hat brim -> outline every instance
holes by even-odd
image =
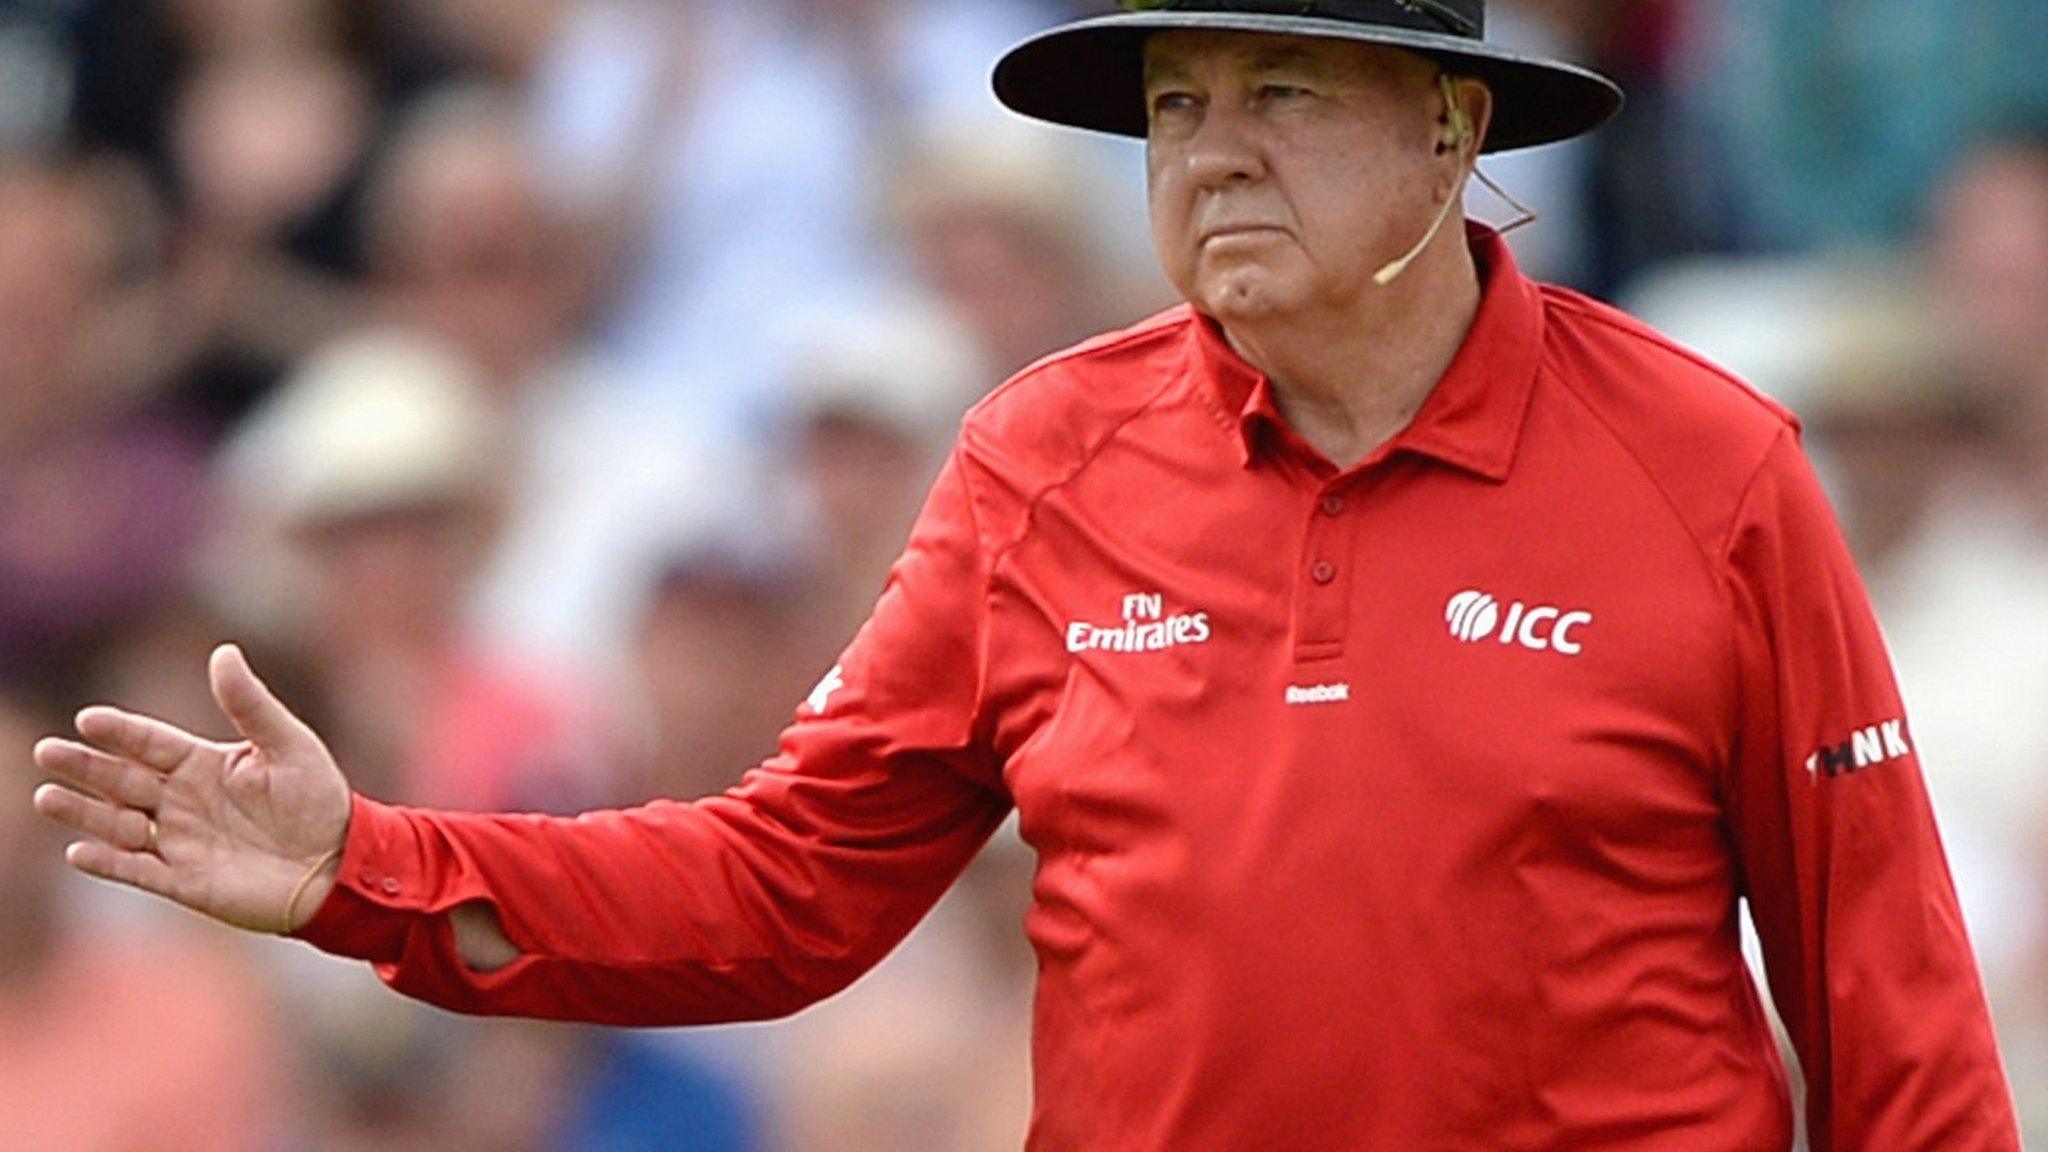
[[[1437,61],[1455,73],[1483,80],[1494,93],[1494,115],[1482,152],[1492,153],[1553,143],[1592,131],[1621,109],[1624,94],[1616,83],[1588,69],[1456,36],[1322,18],[1248,13],[1164,11],[1096,17],[1051,29],[1014,46],[997,64],[992,78],[997,97],[1014,112],[1051,123],[1139,138],[1147,131],[1142,72],[1144,40],[1167,30],[1216,30],[1332,38],[1403,48]]]

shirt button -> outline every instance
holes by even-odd
[[[379,886],[386,895],[396,896],[401,890],[401,884],[396,878],[386,877],[381,882]]]
[[[1344,499],[1340,496],[1332,494],[1324,497],[1320,505],[1321,510],[1325,515],[1333,517],[1338,516],[1344,508]]]
[[[1312,579],[1318,584],[1327,585],[1333,582],[1337,574],[1334,564],[1327,562],[1318,562],[1311,570]]]

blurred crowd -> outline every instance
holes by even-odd
[[[371,796],[448,808],[564,811],[718,792],[774,747],[777,731],[868,612],[961,413],[993,385],[1046,352],[1172,303],[1149,257],[1138,146],[1019,122],[986,93],[993,58],[1029,31],[1104,5],[1046,0],[0,0],[0,794],[0,1152],[633,1152],[637,1150],[1015,1152],[1028,1115],[1030,851],[1006,828],[908,944],[847,995],[785,1023],[659,1034],[458,1019],[399,1000],[358,967],[225,932],[64,875],[57,836],[29,815],[27,748],[88,700],[113,700],[222,736],[202,671],[211,644],[235,637]],[[1797,408],[1849,529],[1890,639],[2032,1141],[2048,1146],[2048,69],[2048,7],[2039,0],[1494,0],[1494,36],[1598,66],[1628,86],[1631,106],[1604,134],[1485,165],[1544,218],[1512,238],[1530,269],[1630,307]]]

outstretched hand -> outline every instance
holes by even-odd
[[[34,793],[36,811],[84,836],[67,848],[67,861],[81,872],[153,893],[238,927],[269,932],[293,931],[309,921],[334,884],[350,811],[350,789],[324,742],[257,678],[239,648],[224,645],[213,652],[208,668],[212,695],[243,739],[229,744],[206,740],[168,723],[109,707],[87,708],[76,719],[83,742],[52,737],[38,742],[33,755],[38,766],[63,782],[43,785]]]

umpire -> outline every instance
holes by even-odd
[[[845,986],[900,941],[1014,806],[1039,861],[1026,930],[1039,956],[1032,1152],[1535,1149],[1563,1152],[1787,1149],[1793,1138],[1788,1078],[1738,943],[1738,903],[1747,899],[1807,1084],[1811,1145],[1822,1152],[2015,1152],[2018,1138],[1982,995],[1878,628],[1788,413],[1625,315],[1522,276],[1497,234],[1462,221],[1459,195],[1479,153],[1561,140],[1597,127],[1621,102],[1606,79],[1485,43],[1482,0],[1126,0],[1127,12],[1060,27],[1014,48],[994,73],[1000,98],[1027,116],[1147,138],[1153,238],[1185,305],[1032,366],[972,412],[874,614],[786,731],[778,753],[721,796],[567,820],[404,810],[352,794],[324,746],[224,647],[210,667],[215,694],[246,740],[223,746],[111,707],[80,714],[81,741],[44,740],[39,810],[82,833],[72,863],[231,921],[371,961],[397,989],[458,1010],[657,1025],[750,1019],[789,1013]]]

